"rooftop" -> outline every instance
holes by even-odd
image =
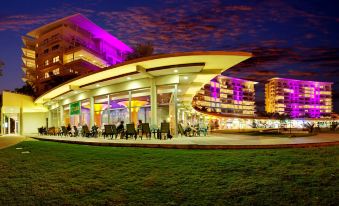
[[[81,14],[78,13],[73,15],[62,18],[48,24],[44,25],[29,32],[29,33],[26,34],[31,37],[37,38],[45,32],[56,27],[61,24],[69,22],[74,24],[85,30],[89,31],[93,36],[93,38],[103,39],[105,41],[113,46],[117,47],[118,48],[123,51],[130,52],[132,51],[132,49],[124,43],[97,25],[87,18]]]

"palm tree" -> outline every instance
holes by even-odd
[[[15,92],[27,95],[34,97],[36,97],[37,96],[35,91],[31,84],[30,84],[26,81],[24,86],[23,86],[20,88],[15,88],[14,90]]]
[[[131,53],[127,56],[127,60],[130,60],[145,57],[153,55],[154,49],[154,48],[151,42],[147,42],[147,43],[138,44],[133,48],[133,52]]]

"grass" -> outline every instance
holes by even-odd
[[[27,141],[15,146],[0,151],[0,205],[336,205],[339,201],[339,183],[338,178],[339,158],[339,147],[310,148],[306,149],[248,150],[183,150],[161,149],[101,147],[37,141]],[[21,151],[30,151],[30,154],[22,154]],[[17,150],[16,147],[22,147],[24,150]]]

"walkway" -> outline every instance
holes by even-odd
[[[5,136],[0,136],[0,149],[2,149],[16,144],[26,139],[28,137],[23,136],[11,135],[7,135]]]
[[[171,140],[143,139],[144,140],[138,139],[137,140],[131,139],[127,140],[123,139],[112,140],[108,139],[98,138],[71,137],[49,136],[45,136],[29,135],[36,139],[43,140],[77,144],[81,144],[103,146],[133,147],[168,148],[191,149],[230,149],[253,148],[277,148],[300,147],[311,147],[335,145],[339,145],[339,134],[319,134],[315,136],[288,138],[282,137],[254,136],[239,134],[212,134],[205,137],[179,137]]]

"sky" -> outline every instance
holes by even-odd
[[[274,0],[247,1],[231,0],[187,0],[183,1],[169,0],[131,0],[127,1],[113,0],[73,0],[69,1],[55,0],[28,0],[12,0],[2,2],[0,9],[0,59],[6,64],[3,68],[3,75],[0,79],[0,91],[5,89],[10,90],[23,85],[21,78],[23,74],[21,68],[21,49],[22,45],[21,36],[42,25],[72,14],[81,13],[128,45],[133,46],[138,43],[150,42],[154,45],[155,53],[169,53],[191,51],[238,51],[251,52],[254,56],[250,59],[224,72],[225,75],[257,81],[256,94],[258,109],[262,111],[264,104],[264,84],[267,79],[274,77],[290,78],[317,81],[328,81],[334,83],[333,92],[334,110],[339,113],[339,14],[338,9],[339,1],[324,0],[290,1]]]

